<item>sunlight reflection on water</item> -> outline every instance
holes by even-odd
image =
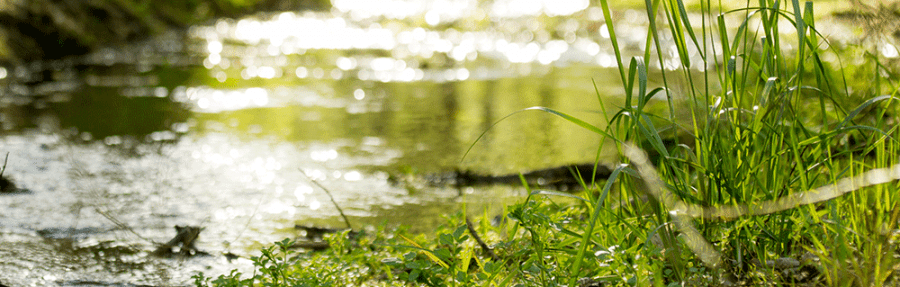
[[[269,79],[284,77],[282,67],[295,61],[283,57],[314,57],[318,66],[302,65],[291,69],[291,73],[302,79],[310,77],[317,79],[328,77],[339,79],[347,77],[385,82],[433,81],[437,82],[492,78],[498,76],[519,76],[522,72],[509,74],[519,69],[496,69],[496,63],[517,64],[567,65],[574,63],[589,63],[602,66],[611,66],[611,48],[598,42],[605,31],[583,28],[583,21],[568,20],[555,32],[541,29],[536,17],[541,15],[562,16],[589,11],[589,21],[599,21],[597,7],[588,9],[588,1],[538,2],[498,1],[484,7],[475,1],[435,1],[428,4],[417,4],[404,1],[346,1],[335,1],[333,12],[284,12],[271,17],[250,17],[238,20],[223,19],[210,26],[196,26],[191,29],[191,35],[206,42],[201,51],[207,54],[204,66],[215,71],[238,67],[242,79],[260,78]],[[413,15],[424,16],[427,23],[461,24],[454,21],[486,21],[492,28],[468,31],[467,25],[445,29],[432,30],[406,22],[415,19]],[[309,53],[320,50],[383,50],[390,53],[390,57],[372,57],[370,52],[354,53],[322,63]],[[222,81],[228,80],[228,73],[214,72],[215,77]],[[640,33],[628,33],[637,43],[644,40]],[[383,22],[379,17],[405,20],[400,22]],[[223,44],[224,41],[243,44]]]

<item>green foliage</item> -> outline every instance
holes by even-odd
[[[529,195],[522,203],[508,207],[509,213],[495,226],[485,218],[473,228],[497,256],[487,253],[457,213],[430,236],[381,231],[351,243],[344,234],[328,238],[333,248],[321,253],[294,253],[285,241],[263,250],[263,256],[254,258],[261,273],[243,281],[234,273],[212,281],[213,285],[275,284],[296,285],[554,286],[602,285],[788,285],[811,284],[873,286],[897,284],[897,239],[900,204],[898,122],[895,74],[869,53],[870,69],[854,68],[853,73],[863,73],[877,86],[851,94],[842,64],[824,61],[827,44],[815,27],[812,2],[759,0],[758,6],[728,11],[712,11],[711,1],[702,1],[700,27],[679,0],[646,0],[650,24],[644,56],[622,60],[607,1],[601,0],[625,93],[625,105],[609,116],[602,101],[602,127],[543,106],[522,110],[547,112],[611,140],[597,149],[616,148],[622,162],[608,179],[582,182],[585,194],[571,195],[528,189]],[[639,142],[654,158],[652,167],[642,153],[630,147]],[[649,79],[655,63],[662,68],[658,79]],[[210,283],[202,275],[196,276],[199,287]],[[662,82],[662,87],[651,87],[651,82]],[[791,265],[797,274],[779,265]]]

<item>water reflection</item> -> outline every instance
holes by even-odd
[[[428,81],[444,82],[519,76],[532,74],[534,64],[563,66],[580,63],[609,67],[614,65],[612,49],[608,42],[609,35],[598,7],[588,8],[588,1],[549,2],[496,1],[489,5],[472,1],[437,1],[426,4],[401,1],[335,1],[333,12],[286,12],[266,17],[251,17],[239,20],[219,20],[215,25],[192,27],[191,36],[206,41],[196,49],[207,55],[203,63],[221,83],[235,76],[243,80],[281,78],[289,74],[301,79],[334,79],[351,78],[367,81],[395,82]],[[618,25],[626,37],[625,45],[640,47],[646,36],[646,28],[628,22]],[[409,14],[421,15],[429,26],[420,28],[417,18],[408,18]],[[636,11],[628,11],[625,18],[641,18]],[[546,20],[546,16],[568,16]],[[546,26],[555,22],[555,27]]]

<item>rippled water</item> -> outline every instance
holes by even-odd
[[[336,1],[329,12],[286,12],[235,19],[224,19],[126,47],[105,49],[87,56],[0,69],[2,89],[0,152],[9,152],[7,175],[26,191],[0,196],[0,283],[12,286],[30,285],[109,286],[186,284],[193,273],[222,274],[233,268],[250,269],[247,259],[225,260],[225,251],[247,258],[262,246],[297,234],[294,224],[343,227],[336,208],[311,179],[328,188],[356,228],[381,223],[410,225],[415,230],[428,230],[441,222],[441,216],[464,207],[472,214],[499,214],[504,206],[520,199],[523,189],[513,186],[490,186],[459,189],[413,182],[396,182],[391,175],[410,174],[413,178],[461,169],[496,175],[594,160],[600,138],[546,114],[519,114],[499,123],[463,157],[464,153],[491,124],[516,110],[539,105],[569,112],[589,122],[600,124],[599,106],[592,78],[608,109],[620,104],[621,87],[601,10],[585,1]],[[147,240],[163,242],[174,236],[173,225],[203,225],[198,248],[213,255],[178,259],[160,259],[147,255],[154,248]],[[646,33],[644,12],[627,10],[615,13],[620,43],[631,52],[641,50]],[[675,57],[664,68],[672,69],[679,65]]]

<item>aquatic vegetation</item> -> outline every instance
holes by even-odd
[[[585,193],[570,194],[530,189],[523,177],[529,196],[492,224],[486,214],[476,225],[455,214],[433,234],[419,235],[380,231],[350,242],[341,234],[327,238],[334,248],[320,253],[295,253],[287,240],[263,251],[263,257],[254,257],[261,274],[242,282],[238,273],[212,279],[197,275],[197,285],[263,284],[336,285],[586,286],[615,285],[785,285],[876,286],[898,284],[897,238],[900,233],[900,200],[897,193],[900,178],[896,84],[892,71],[873,52],[863,58],[873,72],[867,75],[873,85],[864,93],[852,92],[842,63],[822,60],[828,55],[839,54],[817,28],[812,2],[760,0],[755,7],[715,12],[711,1],[701,1],[699,18],[687,14],[682,1],[646,1],[649,30],[643,56],[623,60],[607,1],[600,0],[625,94],[624,105],[610,112],[600,99],[600,126],[551,108],[537,107],[522,110],[547,112],[609,139],[597,148],[619,150],[621,163],[604,179],[580,178]],[[644,143],[658,158],[652,165],[635,143]],[[660,79],[651,79],[647,72],[659,67]]]

